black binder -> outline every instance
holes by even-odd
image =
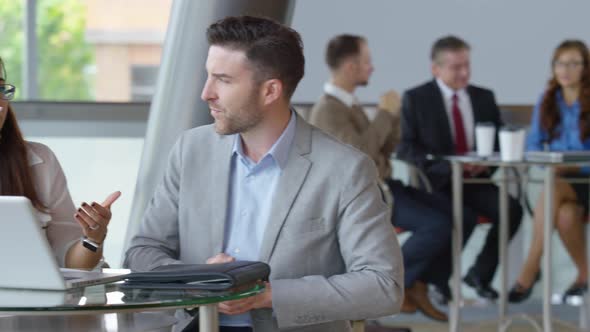
[[[270,273],[270,268],[268,264],[262,262],[242,261],[237,261],[233,262],[220,264],[179,264],[165,265],[148,272],[133,272],[126,275],[124,287],[134,287],[148,289],[190,289],[213,290],[225,290],[262,281],[267,281]]]

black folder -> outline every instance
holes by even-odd
[[[262,281],[267,281],[270,273],[270,268],[268,264],[262,262],[242,261],[237,261],[233,262],[220,264],[174,264],[161,266],[149,272],[132,272],[126,276],[124,287],[134,287],[148,289],[191,289],[214,290],[227,290],[233,288],[256,283]]]

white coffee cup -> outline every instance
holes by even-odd
[[[499,136],[501,157],[502,161],[519,161],[523,159],[525,138],[525,130],[521,128],[502,128],[499,132]]]
[[[475,131],[476,147],[477,155],[482,156],[488,156],[492,155],[494,150],[495,136],[495,125],[492,123],[482,122],[484,123],[477,123],[475,127]]]

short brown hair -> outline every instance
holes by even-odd
[[[290,28],[270,19],[250,16],[241,16],[237,17],[227,17],[212,24],[207,30],[207,37],[210,45],[229,47],[237,50],[244,51],[247,59],[256,68],[255,79],[260,81],[272,78],[276,78],[282,81],[284,86],[284,95],[287,99],[291,97],[304,74],[305,59],[303,53],[303,44],[299,33]]]
[[[436,40],[432,47],[431,52],[431,60],[436,61],[440,53],[447,51],[452,51],[469,50],[470,48],[469,44],[461,38],[451,35],[449,35]]]
[[[334,70],[338,68],[341,64],[343,60],[352,56],[356,56],[360,54],[360,47],[361,43],[366,41],[363,37],[355,35],[347,34],[344,34],[333,37],[328,43],[326,51],[326,62],[330,69]]]

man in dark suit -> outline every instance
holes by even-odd
[[[431,183],[434,191],[451,196],[451,170],[450,163],[446,161],[433,161],[425,159],[427,154],[440,155],[462,154],[475,149],[474,127],[476,123],[485,122],[493,123],[497,130],[502,124],[499,110],[492,91],[469,84],[470,74],[470,47],[465,41],[453,36],[447,36],[436,41],[432,48],[431,56],[434,79],[404,93],[402,104],[402,137],[398,152],[398,156],[414,163],[425,172]],[[464,205],[478,215],[488,218],[492,223],[484,245],[475,263],[463,279],[469,286],[474,287],[480,296],[492,299],[497,298],[498,294],[490,285],[498,263],[498,237],[499,225],[498,188],[493,184],[469,184],[464,186]],[[451,270],[450,247],[431,269],[432,283],[438,285],[443,294],[448,294],[448,280]],[[517,200],[509,198],[510,221],[509,232],[511,238],[518,228],[522,215],[522,208]],[[465,178],[489,178],[493,171],[486,167],[466,164],[463,169]],[[464,218],[464,242],[468,239],[477,222],[477,218]]]

